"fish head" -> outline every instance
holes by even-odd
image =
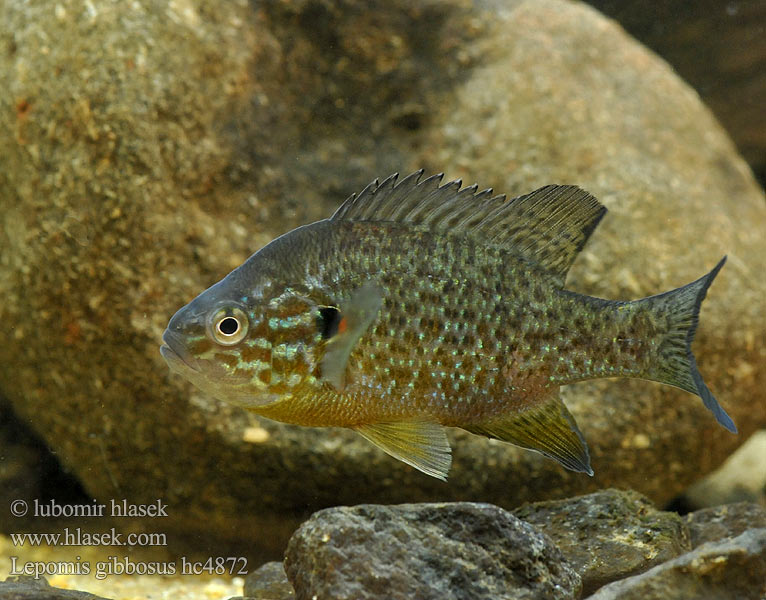
[[[316,376],[322,338],[320,303],[310,293],[270,277],[253,278],[254,264],[247,264],[246,278],[241,267],[201,294],[173,315],[163,335],[160,351],[170,368],[213,397],[248,408],[258,408],[289,397],[301,386],[321,386]]]

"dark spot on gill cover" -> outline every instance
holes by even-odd
[[[328,306],[319,308],[319,313],[317,319],[317,327],[321,334],[323,339],[329,339],[337,334],[340,322],[342,317],[339,308]]]

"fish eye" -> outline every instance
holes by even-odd
[[[241,309],[234,307],[222,309],[216,312],[210,324],[210,332],[215,341],[223,345],[233,345],[239,342],[245,337],[248,327],[248,318]]]
[[[218,322],[217,326],[218,332],[224,335],[230,336],[235,334],[239,328],[239,322],[233,317],[227,317]]]

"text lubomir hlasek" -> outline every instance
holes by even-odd
[[[130,503],[127,499],[118,500],[112,499],[107,503],[99,503],[95,500],[90,504],[60,504],[53,500],[42,504],[36,498],[33,503],[34,507],[34,516],[46,518],[55,517],[102,517],[107,516],[115,518],[130,517],[148,517],[152,518],[167,517],[167,505],[159,499],[151,503],[143,504]]]

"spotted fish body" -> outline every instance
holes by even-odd
[[[240,404],[268,418],[303,425],[351,427],[385,451],[430,475],[445,479],[450,465],[450,449],[444,427],[456,427],[539,451],[571,469],[592,474],[586,443],[558,394],[560,385],[601,377],[635,377],[667,383],[699,395],[723,426],[735,432],[735,426],[704,384],[690,350],[701,301],[724,259],[706,276],[677,290],[631,302],[602,300],[562,289],[569,267],[606,211],[591,195],[573,186],[549,186],[512,200],[454,182],[440,186],[441,176],[422,179],[420,171],[398,182],[396,176],[372,184],[345,202],[330,219],[301,227],[277,239],[173,316],[163,337],[162,352],[171,367],[214,396]]]

